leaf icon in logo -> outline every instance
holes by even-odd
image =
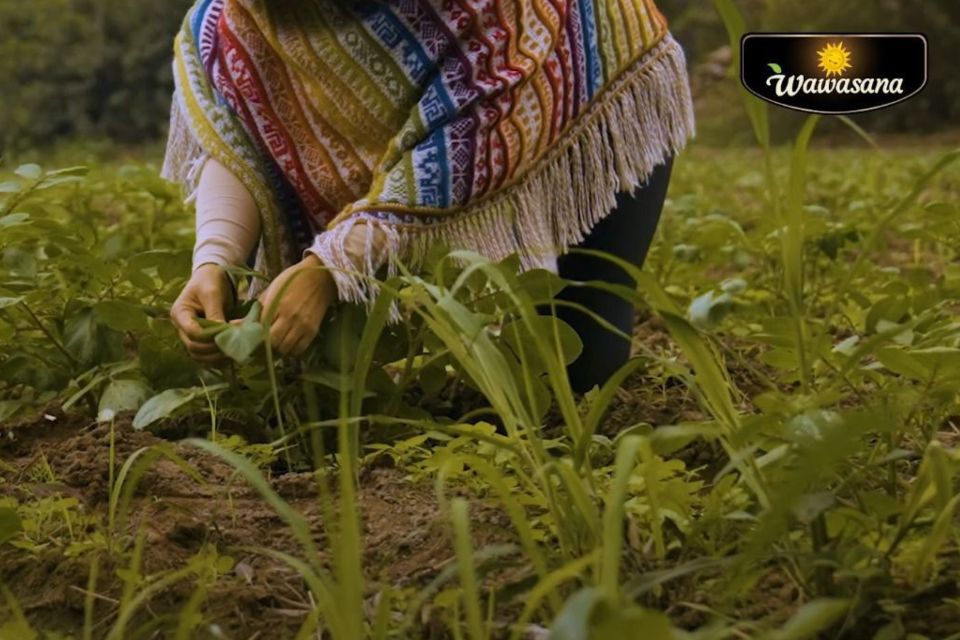
[[[774,72],[778,74],[782,73],[782,69],[780,65],[776,63],[768,63],[768,65]]]

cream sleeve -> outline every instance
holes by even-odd
[[[193,258],[193,271],[205,264],[215,264],[223,266],[243,264],[255,248],[260,236],[260,217],[257,205],[247,189],[236,176],[217,161],[211,158],[206,161],[202,171],[196,195],[196,239]]]
[[[223,266],[243,264],[255,248],[260,236],[260,215],[255,201],[241,181],[231,171],[212,158],[207,160],[202,170],[196,197],[196,242],[194,250],[193,265],[194,270],[205,264],[215,264]],[[323,255],[317,254],[326,265],[336,269],[362,270],[365,255],[379,254],[386,239],[380,230],[363,224],[357,224],[350,227],[345,237],[345,251],[351,264],[331,264]]]

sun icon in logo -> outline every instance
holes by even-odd
[[[834,75],[841,75],[847,70],[853,67],[850,62],[851,56],[850,52],[845,48],[842,41],[837,43],[828,43],[823,49],[818,52],[819,60],[819,68],[825,72],[828,77]]]

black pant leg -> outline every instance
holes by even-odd
[[[607,253],[641,267],[652,243],[666,196],[672,168],[672,158],[654,170],[646,183],[633,194],[623,193],[618,195],[616,208],[593,228],[590,234],[578,247]],[[568,369],[571,384],[576,391],[584,393],[596,385],[602,385],[629,359],[631,346],[629,341],[609,331],[587,314],[569,307],[557,307],[557,315],[577,331],[584,344],[584,352]],[[613,294],[589,287],[569,287],[559,294],[559,299],[575,303],[592,311],[627,335],[632,335],[636,311],[632,304]],[[623,269],[602,258],[573,253],[561,257],[558,264],[560,277],[573,281],[596,280],[633,287],[636,283]]]

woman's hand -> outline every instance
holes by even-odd
[[[213,321],[224,322],[226,307],[233,293],[226,272],[217,264],[204,264],[195,271],[171,309],[171,319],[178,331],[181,340],[194,360],[204,365],[211,366],[223,363],[225,358],[211,336],[204,334],[204,330],[197,321],[198,316]]]
[[[332,277],[316,256],[310,254],[299,263],[287,269],[274,280],[260,298],[264,308],[264,323],[271,318],[269,339],[273,349],[284,356],[299,355],[305,352],[317,335],[327,311],[336,297],[336,287]]]

